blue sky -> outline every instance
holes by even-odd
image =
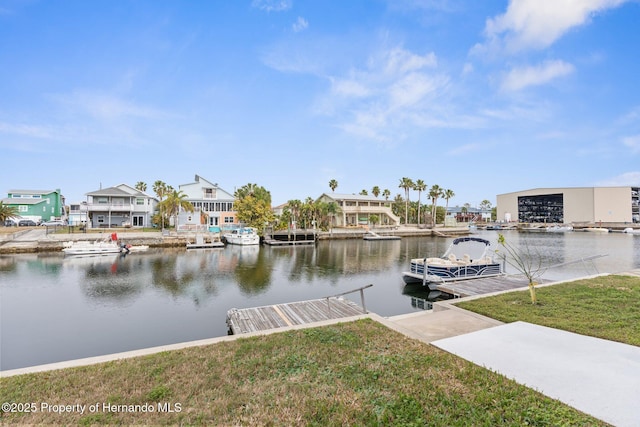
[[[539,187],[640,185],[640,3],[636,0],[518,0],[506,1],[416,0],[362,1],[238,0],[230,1],[106,0],[0,0],[0,192],[5,195],[11,189],[61,189],[68,202],[84,200],[87,192],[123,183],[163,181],[175,187],[193,181],[195,173],[231,192],[251,181],[271,191],[274,205],[331,191],[327,182],[336,178],[339,193],[356,193],[376,186],[404,195],[398,184],[403,176],[455,191],[449,205],[478,204],[486,198],[494,204],[497,194]]]

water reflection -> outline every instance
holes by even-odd
[[[453,239],[421,237],[390,241],[323,241],[314,246],[284,247],[230,247],[193,251],[178,249],[156,250],[124,256],[64,257],[60,254],[32,254],[0,256],[0,368],[5,369],[152,346],[226,335],[226,310],[325,297],[372,284],[365,294],[367,309],[383,316],[391,316],[429,308],[432,301],[442,297],[424,289],[419,285],[405,286],[401,276],[411,258],[443,255]],[[544,277],[553,280],[576,277],[599,272],[617,272],[640,268],[640,237],[625,234],[557,233],[522,233],[505,231],[508,243],[541,254],[544,265],[565,263],[598,254],[608,254],[592,263],[576,264],[549,270]],[[479,236],[490,240],[496,249],[498,232],[482,232]],[[353,301],[360,303],[358,295],[351,295]],[[64,333],[64,340],[51,338]]]

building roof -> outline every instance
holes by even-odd
[[[1,200],[4,205],[36,205],[42,203],[46,203],[47,199],[37,198],[5,198]]]
[[[371,195],[350,194],[342,193],[323,193],[319,198],[325,196],[335,200],[349,200],[366,201],[389,202],[393,202],[384,198],[378,197]]]
[[[91,192],[85,194],[88,196],[107,196],[138,197],[142,197],[155,198],[130,186],[126,184],[120,184],[116,186],[98,190]],[[122,187],[126,187],[129,191],[125,191]]]
[[[55,190],[34,190],[16,189],[12,189],[8,191],[8,194],[18,194],[39,195],[43,195],[58,192],[59,194],[60,190],[59,189]]]

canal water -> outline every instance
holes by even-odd
[[[399,315],[427,308],[435,295],[417,286],[405,287],[400,273],[407,270],[410,258],[441,255],[454,239],[438,237],[412,237],[394,241],[367,241],[359,240],[323,241],[314,246],[286,247],[231,247],[194,251],[161,249],[124,256],[65,257],[60,254],[32,254],[0,256],[0,370],[4,370],[227,335],[226,314],[229,309],[259,306],[326,297],[373,284],[365,293],[365,303],[368,310],[383,316]],[[640,268],[640,237],[617,233],[528,233],[505,230],[504,235],[510,244],[541,258],[546,266],[566,263],[597,255],[607,255],[593,261],[579,262],[546,271],[544,277],[553,280],[567,279],[599,273],[615,273]],[[489,239],[497,250],[497,231],[478,231],[477,236]],[[359,292],[347,297],[360,305]]]

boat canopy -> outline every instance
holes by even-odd
[[[457,259],[461,259],[466,258],[465,255],[473,260],[488,257],[486,256],[491,256],[490,249],[490,242],[484,239],[475,237],[461,237],[455,239],[443,256],[443,258],[448,258],[450,254],[454,254]]]
[[[460,243],[473,241],[483,243],[487,246],[490,246],[490,242],[487,240],[475,237],[460,237],[462,238],[458,238],[454,239],[453,243],[451,244],[456,245]]]

